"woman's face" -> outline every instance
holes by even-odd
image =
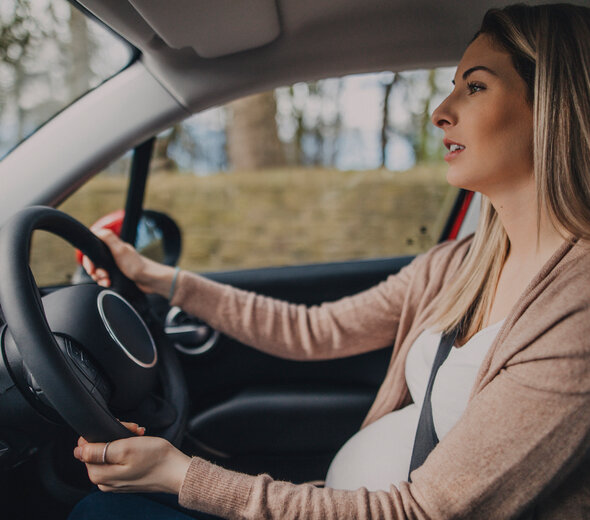
[[[527,92],[526,84],[514,68],[510,55],[493,44],[489,36],[481,34],[467,49],[457,68],[452,92],[433,113],[432,120],[435,125],[444,130],[444,143],[449,151],[444,158],[449,164],[447,179],[451,185],[487,194],[490,198],[503,193],[519,191],[533,184],[533,119],[532,108],[526,98]],[[461,145],[456,151],[453,145]]]

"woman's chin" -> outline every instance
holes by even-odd
[[[455,168],[453,166],[449,166],[449,169],[447,170],[446,179],[449,184],[457,188],[469,190],[474,191],[473,183],[468,181],[470,180],[467,175],[459,171]]]

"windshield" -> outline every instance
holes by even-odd
[[[133,57],[133,48],[96,21],[87,16],[65,0],[1,0],[0,5],[0,158],[54,115],[75,100],[127,65]]]

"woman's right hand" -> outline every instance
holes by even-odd
[[[106,445],[102,443],[89,443],[81,436],[78,441],[78,445],[74,450],[74,456],[86,465],[90,480],[102,491],[125,492],[161,492],[178,494],[192,459],[175,448],[167,441],[161,438],[144,436],[146,430],[133,423],[121,423],[138,436],[116,440]]]
[[[107,246],[121,272],[136,284],[140,290],[146,293],[157,293],[163,296],[168,297],[174,274],[174,268],[156,262],[147,258],[139,253],[129,244],[121,240],[115,233],[107,229],[92,230]],[[82,262],[84,268],[94,281],[103,287],[110,287],[111,283],[109,274],[105,269],[97,268],[88,257],[84,256]]]

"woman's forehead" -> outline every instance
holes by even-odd
[[[468,46],[457,68],[455,80],[460,79],[469,70],[474,69],[491,71],[500,77],[505,76],[517,75],[517,72],[513,64],[511,55],[500,47],[489,35],[481,34]]]

